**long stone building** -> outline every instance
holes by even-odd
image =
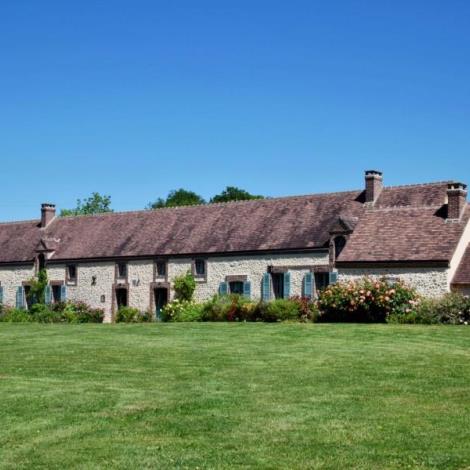
[[[366,171],[364,189],[352,191],[142,211],[68,217],[56,217],[54,204],[42,204],[40,220],[0,223],[0,300],[3,304],[27,308],[29,281],[44,266],[49,274],[48,301],[54,302],[67,299],[80,300],[106,311],[106,321],[110,321],[119,306],[126,305],[156,312],[174,296],[173,283],[176,276],[191,270],[197,282],[196,299],[203,300],[217,293],[239,293],[254,299],[269,299],[296,295],[315,296],[317,291],[330,283],[365,276],[399,278],[414,286],[425,295],[438,296],[452,289],[470,293],[470,207],[466,199],[466,184],[447,182],[391,187],[384,187],[382,173],[375,171]]]

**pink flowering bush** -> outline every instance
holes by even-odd
[[[405,315],[410,314],[418,308],[421,300],[416,291],[400,281],[391,282],[385,279],[374,280],[369,278],[364,278],[358,281],[332,284],[319,293],[318,306],[320,312],[319,321],[330,322],[386,322],[391,315]]]

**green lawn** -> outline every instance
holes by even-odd
[[[470,327],[363,325],[239,324],[70,325],[0,325],[0,467],[5,468],[89,468],[96,467],[133,468],[225,468],[229,467],[346,469],[353,468],[470,468]]]

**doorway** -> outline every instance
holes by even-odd
[[[119,310],[119,308],[128,306],[128,293],[126,288],[116,288],[115,291],[117,309]]]
[[[161,311],[164,306],[168,303],[168,289],[165,287],[158,287],[154,289],[155,309],[157,321],[161,318]]]

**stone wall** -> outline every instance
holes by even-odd
[[[3,288],[3,301],[5,305],[16,306],[16,296],[17,288],[25,281],[27,281],[34,276],[34,268],[31,263],[31,266],[5,267],[0,267],[0,284]]]
[[[302,254],[258,255],[246,256],[215,256],[207,259],[207,275],[205,280],[198,280],[194,299],[201,301],[208,299],[218,292],[220,283],[225,281],[227,275],[245,275],[251,283],[252,299],[261,298],[261,282],[263,274],[267,272],[268,266],[288,267],[291,274],[291,295],[302,295],[302,279],[312,265],[328,265],[328,252],[313,252]],[[113,287],[116,282],[116,271],[114,262],[77,263],[77,285],[67,284],[67,299],[83,301],[95,308],[105,309],[105,321],[109,322],[112,318],[114,295]],[[132,260],[127,263],[128,271],[127,279],[129,306],[145,311],[153,306],[151,283],[159,279],[154,279],[154,260]],[[34,271],[32,267],[30,269],[0,268],[0,281],[5,288],[5,304],[15,305],[16,288],[24,281],[33,277]],[[168,260],[166,280],[172,288],[174,278],[191,270],[192,258],[179,258]],[[49,281],[66,281],[66,264],[49,264],[47,268]],[[170,298],[174,298],[174,291],[170,289]]]
[[[341,268],[338,273],[338,281],[346,281],[357,280],[362,277],[367,276],[373,278],[388,277],[399,278],[409,285],[417,289],[418,292],[429,297],[437,297],[449,291],[448,280],[448,268],[413,268],[369,268],[353,269]]]
[[[236,275],[245,276],[251,283],[251,297],[255,300],[261,298],[261,283],[263,274],[267,271],[269,266],[280,267],[288,267],[291,275],[291,295],[301,295],[303,278],[311,266],[329,264],[327,251],[296,254],[234,256],[214,256],[207,259],[207,279],[197,281],[195,297],[198,301],[206,300],[218,292],[220,283],[226,281],[226,275]],[[95,308],[105,309],[105,321],[111,321],[115,299],[113,287],[116,282],[116,263],[111,261],[84,263],[77,263],[77,285],[67,285],[67,295],[68,299],[84,301]],[[386,276],[399,278],[416,289],[421,293],[428,296],[439,296],[448,291],[448,268],[391,268],[369,269],[351,269],[341,268],[339,272],[339,281],[357,280],[365,275],[376,278]],[[155,279],[154,260],[132,260],[127,263],[128,271],[127,280],[122,281],[128,286],[128,304],[141,310],[153,309],[153,303],[151,283],[163,279]],[[0,282],[4,289],[4,304],[15,306],[17,287],[34,275],[34,267],[0,267]],[[187,272],[192,266],[192,258],[178,258],[168,260],[166,281],[171,285],[170,298],[174,298],[173,282],[176,277]],[[49,280],[66,282],[66,264],[51,264],[47,266]]]

